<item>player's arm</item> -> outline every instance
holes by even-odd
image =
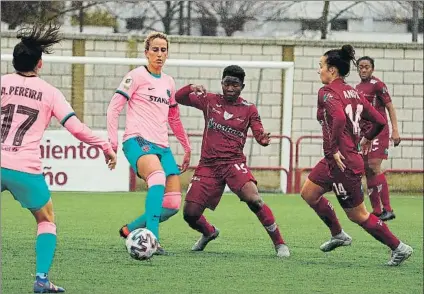
[[[189,167],[191,152],[191,148],[188,136],[181,121],[180,117],[180,113],[178,105],[175,99],[175,86],[171,92],[170,103],[170,107],[168,115],[168,122],[171,129],[178,140],[183,147],[185,154],[183,161],[183,163],[180,168],[182,173]]]
[[[118,145],[118,134],[119,120],[119,116],[126,103],[130,99],[137,88],[136,84],[133,78],[134,72],[132,71],[126,75],[115,92],[109,104],[107,111],[107,128],[109,141],[112,145],[113,150],[117,153]]]
[[[270,143],[270,133],[265,133],[261,119],[257,109],[255,105],[251,105],[250,107],[251,109],[251,113],[249,123],[254,137],[259,144],[263,146],[268,146]]]
[[[103,151],[105,155],[106,161],[111,169],[115,168],[116,162],[116,154],[112,149],[111,144],[97,136],[93,134],[92,130],[77,118],[74,111],[63,95],[59,93],[54,100],[52,107],[52,114],[60,121],[61,125],[65,127],[74,137],[83,142],[87,144],[100,147]]]
[[[197,109],[204,110],[206,107],[207,99],[206,95],[206,91],[203,86],[202,86],[190,84],[181,88],[176,92],[175,97],[176,101],[180,104],[197,108]]]
[[[399,145],[401,140],[399,134],[397,117],[395,108],[393,104],[389,93],[387,89],[387,86],[382,82],[378,82],[376,85],[376,93],[378,98],[382,100],[383,103],[388,111],[392,127],[392,136],[391,136],[395,146]]]

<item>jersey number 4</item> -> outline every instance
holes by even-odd
[[[352,104],[348,104],[345,108],[345,112],[350,120],[352,124],[353,128],[353,134],[355,135],[359,135],[360,133],[360,127],[359,123],[361,119],[361,115],[363,110],[363,105],[361,104],[357,105],[355,114],[354,112],[353,114]]]
[[[26,106],[20,105],[9,104],[1,107],[1,116],[4,116],[1,126],[1,143],[4,143],[8,135],[12,125],[14,114],[15,116],[15,107],[16,109],[16,113],[21,114],[28,116],[26,120],[20,125],[16,132],[15,136],[13,140],[13,146],[21,146],[23,139],[24,135],[35,122],[38,118],[39,110],[31,108]]]

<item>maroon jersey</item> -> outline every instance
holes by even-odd
[[[370,80],[366,81],[363,81],[356,86],[357,91],[362,94],[383,117],[387,122],[386,105],[391,102],[391,98],[388,92],[386,85],[380,80],[376,77],[372,76]],[[361,123],[361,129],[365,131],[371,128],[371,122],[364,120]],[[389,129],[387,124],[380,135],[385,135],[389,136]]]
[[[323,147],[325,156],[330,162],[331,167],[336,165],[332,155],[339,151],[345,157],[344,164],[356,174],[363,172],[364,166],[362,158],[359,153],[360,131],[360,122],[362,118],[366,119],[373,123],[372,126],[364,135],[367,139],[371,140],[383,129],[386,122],[384,118],[372,107],[370,103],[353,88],[347,84],[341,78],[336,80],[320,89],[318,95],[318,101],[317,120],[322,124],[323,140]]]
[[[209,93],[205,95],[198,95],[190,91],[190,84],[180,89],[176,94],[176,101],[180,104],[197,108],[203,111],[205,122],[205,126],[203,134],[200,164],[207,165],[211,165],[219,163],[232,163],[246,160],[243,150],[246,141],[248,129],[251,128],[254,136],[258,140],[264,131],[262,123],[256,107],[240,97],[234,102],[229,102],[225,100],[223,96],[219,94]]]

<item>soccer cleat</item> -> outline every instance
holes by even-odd
[[[412,255],[413,251],[412,247],[401,242],[398,247],[394,250],[392,252],[391,258],[387,264],[387,265],[392,266],[398,266]]]
[[[61,287],[59,287],[47,280],[49,279],[44,279],[36,278],[36,280],[33,287],[34,293],[61,293],[65,292],[65,289]]]
[[[213,232],[210,236],[206,236],[202,235],[198,241],[194,244],[191,250],[194,251],[203,251],[207,244],[218,237],[220,232],[219,229],[215,228],[214,234]]]
[[[122,227],[119,231],[120,236],[125,239],[127,238],[127,237],[130,233],[129,229],[128,229],[127,225],[126,225]]]
[[[347,246],[351,245],[352,241],[352,238],[342,230],[342,232],[335,236],[332,236],[330,240],[324,243],[320,246],[320,250],[324,252],[329,252],[339,247],[343,246]]]
[[[394,214],[393,210],[391,211],[389,211],[383,210],[383,213],[379,216],[380,220],[384,221],[388,221],[396,218],[395,214]]]
[[[168,252],[164,250],[162,246],[158,245],[157,249],[153,255],[163,255],[165,256],[170,254]]]
[[[288,246],[285,244],[279,244],[281,245],[277,245],[275,248],[277,255],[277,257],[281,257],[281,258],[285,257],[289,257],[290,256],[290,252]]]

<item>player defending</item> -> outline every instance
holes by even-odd
[[[387,120],[386,110],[387,108],[392,126],[392,136],[390,137],[388,124],[386,125],[382,132],[372,141],[372,148],[368,154],[364,156],[365,170],[367,181],[368,192],[373,211],[372,213],[379,217],[382,221],[386,221],[396,218],[390,203],[389,190],[385,175],[381,170],[382,159],[388,159],[389,142],[391,138],[395,147],[399,145],[401,141],[399,136],[396,112],[385,84],[380,80],[373,76],[374,68],[374,60],[366,55],[358,59],[358,70],[361,81],[356,87],[383,117]],[[370,123],[365,120],[361,128],[364,130],[370,128]],[[383,205],[383,211],[381,207],[381,202]]]
[[[340,204],[350,220],[358,224],[377,240],[389,247],[392,251],[392,255],[388,265],[395,266],[399,265],[411,255],[413,251],[411,247],[401,242],[378,217],[368,212],[363,202],[363,194],[361,180],[364,169],[364,163],[357,147],[359,143],[360,133],[359,123],[362,118],[372,122],[371,127],[364,134],[361,145],[364,154],[368,153],[373,139],[384,129],[386,121],[370,104],[370,103],[353,88],[345,83],[344,79],[350,71],[350,62],[355,60],[353,47],[345,44],[341,49],[328,50],[321,58],[319,72],[321,80],[325,86],[320,89],[318,95],[318,103],[317,118],[322,126],[323,136],[323,147],[325,156],[312,170],[302,189],[301,194],[304,199],[330,229],[332,236],[330,240],[321,245],[320,249],[325,252],[331,251],[341,246],[351,245],[352,238],[343,231],[330,202],[322,195],[332,190],[334,191]]]
[[[42,53],[51,54],[50,46],[61,41],[59,34],[59,27],[50,26],[46,28],[37,25],[32,28],[23,29],[18,32],[17,38],[21,40],[14,48],[13,55],[13,66],[17,72],[1,76],[1,114],[2,118],[1,131],[1,191],[8,190],[23,207],[29,209],[34,216],[38,225],[36,243],[36,279],[33,286],[34,293],[53,293],[66,292],[63,288],[55,285],[48,280],[48,273],[52,263],[56,246],[56,228],[52,202],[48,188],[42,173],[40,154],[40,141],[53,115],[57,118],[64,127],[78,139],[88,144],[98,146],[105,152],[106,161],[110,169],[114,169],[116,162],[116,155],[109,143],[93,135],[90,129],[76,117],[74,111],[60,91],[37,76],[42,66]]]
[[[191,249],[195,251],[202,251],[210,241],[218,237],[220,231],[210,224],[202,214],[206,208],[214,210],[221,199],[226,184],[256,215],[265,228],[274,244],[278,257],[287,257],[291,254],[280,233],[271,209],[265,204],[259,195],[255,179],[246,164],[246,159],[243,151],[249,127],[250,127],[257,142],[263,146],[268,146],[270,142],[269,134],[264,131],[258,112],[256,107],[239,96],[244,87],[245,72],[241,67],[234,65],[224,68],[221,85],[224,95],[207,93],[202,85],[188,85],[177,91],[176,98],[178,103],[197,108],[204,112],[205,124],[200,162],[193,176],[185,199],[184,212],[184,218],[191,228],[203,234]]]
[[[138,176],[146,181],[148,188],[145,206],[145,213],[120,229],[120,235],[125,239],[129,233],[137,228],[146,227],[159,239],[159,222],[167,220],[178,212],[181,202],[181,191],[179,174],[185,171],[189,165],[191,149],[187,135],[181,122],[178,105],[175,100],[175,83],[172,77],[162,72],[162,68],[168,56],[169,43],[166,34],[154,32],[148,35],[145,40],[145,55],[148,61],[148,65],[139,67],[131,71],[125,76],[112,99],[107,111],[107,126],[109,139],[112,144],[112,148],[116,151],[118,147],[118,117],[124,106],[128,103],[126,119],[126,125],[123,140],[123,151],[131,166]],[[183,147],[185,152],[182,166],[178,167],[169,146],[167,122]],[[158,254],[165,254],[163,248],[159,247]]]

